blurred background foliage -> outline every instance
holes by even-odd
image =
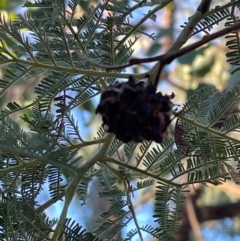
[[[184,103],[189,96],[191,96],[196,89],[209,84],[214,84],[217,88],[223,92],[239,83],[239,78],[237,74],[230,76],[231,70],[225,56],[227,49],[224,43],[224,37],[202,47],[176,60],[170,65],[165,70],[159,85],[159,88],[164,94],[174,92],[176,96],[174,102],[176,105]],[[154,33],[154,39],[143,35],[135,45],[134,57],[156,56],[167,51],[175,38],[180,32],[182,28],[180,27],[195,10],[200,1],[192,0],[190,5],[188,1],[176,1],[158,13],[155,20],[148,20],[145,24],[145,28],[150,35]],[[215,240],[240,240],[239,230],[240,228],[240,210],[235,209],[235,214],[231,217],[217,216],[213,219],[202,222],[200,220],[197,224],[189,223],[185,226],[191,234],[192,240],[204,240],[209,241],[213,239]],[[213,186],[206,187],[202,185],[192,187],[192,191],[189,195],[190,199],[196,212],[207,207],[215,207],[230,206],[234,203],[239,203],[240,195],[240,188],[229,181],[223,185],[217,187]],[[98,192],[100,191],[97,184],[99,180],[95,179],[89,184],[90,194],[87,205],[89,210],[80,216],[86,220],[78,220],[85,224],[91,230],[95,228],[94,221],[104,211],[109,204],[106,200],[97,198]],[[100,118],[94,114],[98,98],[89,101],[82,105],[75,114],[80,122],[82,128],[86,128],[85,134],[87,139],[91,139],[94,135],[100,124]],[[16,101],[25,105],[33,98],[32,94],[34,86],[38,85],[41,75],[24,84],[18,84],[12,87],[4,96],[0,101],[0,105],[4,105],[7,102]],[[22,0],[6,0],[0,2],[0,11],[8,21],[17,17],[18,14],[24,14],[24,9],[20,7],[25,2]],[[154,201],[154,190],[148,190],[139,194],[135,201],[136,208],[141,212],[143,217],[152,216],[145,212],[147,204],[153,205]],[[80,1],[80,10],[79,14],[83,13],[89,6],[98,2],[98,0],[93,0],[89,1]],[[49,11],[53,10],[50,8],[46,8],[44,13],[40,10],[36,8],[31,8],[30,11],[36,18],[40,18]],[[78,216],[73,210],[78,209],[81,214],[81,203],[76,195],[75,201],[72,206],[72,215],[76,218]],[[150,69],[150,64],[136,66],[131,70],[134,72],[139,72]],[[51,207],[48,211],[48,215],[54,216],[58,216],[58,203],[55,207]],[[144,8],[138,11],[133,18],[141,18],[148,9]],[[11,38],[4,38],[7,44],[11,49],[12,43]],[[89,150],[85,149],[83,155],[87,156],[92,152],[91,147]],[[1,66],[0,73],[0,77],[4,76],[4,66]],[[193,41],[204,36],[200,34],[193,37]],[[218,1],[214,0],[212,5],[217,5]],[[222,25],[213,28],[216,30],[222,27]],[[130,0],[125,4],[134,4]],[[46,194],[42,193],[43,200]],[[222,4],[229,1],[221,1]],[[91,122],[91,130],[88,129]],[[198,239],[196,239],[196,233],[198,233]],[[178,241],[182,238],[179,236]],[[0,38],[3,38],[1,33]]]

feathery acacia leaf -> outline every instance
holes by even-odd
[[[86,106],[90,102],[95,107],[95,97],[103,92],[111,84],[128,79],[131,73],[123,73],[127,69],[107,70],[100,65],[123,65],[129,62],[137,42],[142,35],[148,36],[152,41],[156,36],[143,27],[144,22],[157,16],[157,11],[168,5],[172,1],[143,1],[127,5],[126,1],[110,0],[103,0],[88,8],[84,13],[80,12],[83,2],[76,0],[46,0],[32,2],[26,1],[23,7],[36,9],[37,17],[29,12],[9,22],[1,14],[0,25],[0,32],[4,37],[0,42],[0,63],[3,67],[3,75],[0,80],[0,92],[1,96],[14,88],[16,84],[34,82],[33,99],[27,103],[9,102],[0,111],[0,173],[3,189],[0,211],[0,239],[5,240],[48,240],[53,234],[55,239],[97,241],[104,234],[104,240],[112,240],[126,227],[125,241],[138,237],[142,240],[141,234],[146,233],[157,239],[172,240],[180,224],[185,203],[184,191],[188,185],[197,183],[218,185],[231,178],[239,184],[239,140],[233,136],[239,131],[240,118],[238,108],[240,89],[239,84],[228,92],[221,93],[212,84],[195,91],[179,113],[172,112],[177,116],[173,132],[160,145],[150,141],[145,141],[139,144],[133,142],[123,143],[108,133],[106,126],[101,126],[92,140],[85,141],[83,128],[91,128],[95,118],[85,122],[72,112],[78,108],[82,111],[89,110]],[[90,234],[78,222],[67,217],[67,210],[76,192],[83,204],[89,205],[91,183],[94,178],[98,178],[98,197],[107,202],[106,208],[97,219],[97,227]],[[232,2],[209,11],[196,23],[191,35],[211,31],[214,25],[221,23],[226,19],[226,26],[231,26],[239,21],[234,11],[237,1]],[[156,184],[154,219],[157,225],[138,223],[139,215],[135,208],[135,197],[143,195]],[[233,65],[239,66],[239,46],[238,31],[233,31],[226,38],[226,44],[229,49],[226,60]],[[64,207],[59,221],[49,219],[43,211],[58,200],[64,200]],[[47,182],[51,199],[40,205],[36,201]],[[154,68],[143,74],[136,74],[137,67],[132,73],[139,80],[155,74]],[[150,10],[138,19],[134,17],[139,9],[147,6]],[[18,113],[20,119],[26,126],[22,129],[17,121],[11,117]],[[237,161],[237,170],[227,163],[232,160]],[[10,48],[7,44],[7,37],[14,43]]]

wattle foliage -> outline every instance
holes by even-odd
[[[36,17],[29,12],[8,23],[2,14],[0,24],[0,33],[13,41],[14,45],[8,46],[4,40],[0,40],[0,63],[4,68],[5,74],[0,81],[0,93],[1,97],[10,89],[14,90],[14,85],[40,78],[34,89],[34,99],[27,104],[11,102],[0,109],[0,178],[3,188],[0,209],[0,240],[59,240],[63,237],[67,240],[97,241],[105,231],[104,240],[113,240],[119,232],[132,221],[134,225],[123,236],[123,240],[130,240],[134,237],[141,241],[145,233],[160,240],[174,240],[174,235],[180,224],[185,203],[184,193],[189,185],[197,183],[218,185],[231,178],[239,184],[240,154],[240,141],[235,132],[239,132],[240,121],[238,106],[240,99],[240,86],[236,86],[228,92],[222,93],[210,84],[194,92],[180,111],[176,106],[172,110],[172,117],[177,119],[168,136],[156,143],[147,140],[146,135],[135,140],[143,142],[139,143],[128,140],[124,143],[101,127],[91,140],[84,140],[82,131],[72,112],[76,107],[83,106],[119,80],[126,82],[131,74],[134,80],[149,82],[157,75],[158,69],[155,65],[149,72],[133,74],[124,69],[107,71],[104,67],[110,65],[118,66],[128,63],[134,51],[133,47],[141,35],[149,36],[152,44],[155,35],[145,32],[143,25],[146,20],[155,18],[155,14],[173,1],[141,1],[128,6],[128,1],[104,0],[80,13],[80,0],[68,0],[66,5],[64,0],[45,0],[25,3],[24,7],[31,9],[36,8],[43,13]],[[87,204],[90,184],[94,178],[98,178],[101,191],[98,197],[109,199],[109,208],[96,220],[97,228],[93,230],[86,230],[75,221],[67,218],[67,211],[76,193],[83,204]],[[190,36],[205,31],[210,31],[214,25],[226,20],[226,27],[239,21],[232,10],[240,4],[229,0],[229,4],[214,8],[206,12],[199,10],[183,27],[183,35]],[[133,202],[133,195],[142,189],[147,189],[154,186],[156,190],[154,214],[155,227],[148,223],[140,226]],[[239,47],[238,32],[234,31],[227,36],[226,43],[230,50],[226,60],[233,65],[239,65]],[[64,200],[64,205],[59,220],[53,220],[45,215],[45,210],[59,200]],[[36,202],[45,183],[49,184],[50,199],[40,205]],[[131,16],[139,9],[147,6],[151,8],[139,19],[132,21]],[[168,52],[179,50],[184,43],[177,39]],[[11,117],[15,112],[19,114],[24,127]],[[226,162],[236,160],[237,171]],[[95,151],[85,156],[81,156],[89,148]],[[166,124],[160,115],[161,123]]]

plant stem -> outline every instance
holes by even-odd
[[[113,138],[114,134],[109,134],[105,137],[107,138],[106,142],[102,144],[101,148],[99,149],[95,155],[94,155],[87,161],[81,166],[77,169],[77,174],[69,185],[66,191],[64,206],[62,211],[56,228],[53,236],[51,240],[53,241],[57,241],[60,235],[62,234],[67,215],[69,207],[75,194],[76,189],[79,184],[86,173],[95,163],[102,160],[102,161],[107,158],[107,153],[110,145],[111,145]]]
[[[238,30],[240,27],[240,22],[239,22],[230,27],[224,29],[212,34],[205,36],[199,41],[183,48],[179,50],[171,52],[166,54],[153,57],[144,58],[140,59],[131,59],[128,64],[120,66],[113,66],[115,67],[110,66],[106,69],[108,70],[115,69],[120,69],[128,67],[139,64],[152,62],[159,61],[164,65],[171,63],[173,60],[186,54],[196,49],[213,40],[229,33]]]

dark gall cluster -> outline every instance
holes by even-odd
[[[171,121],[170,114],[173,105],[170,100],[174,97],[174,93],[170,96],[166,95],[163,96],[161,92],[156,93],[156,88],[151,85],[146,85],[143,81],[136,83],[135,82],[132,76],[130,76],[129,81],[124,83],[118,83],[111,85],[102,93],[99,105],[95,112],[101,114],[103,123],[103,126],[106,126],[108,131],[114,133],[118,139],[126,143],[130,141],[140,142],[146,140],[152,140],[158,143],[162,142],[164,133]]]

